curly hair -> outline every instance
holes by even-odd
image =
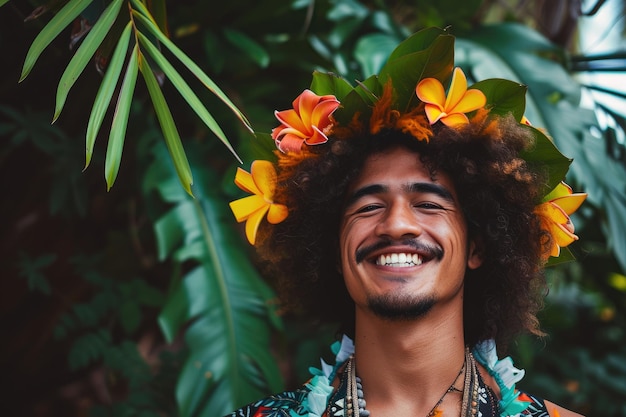
[[[422,160],[433,176],[439,171],[444,172],[452,179],[467,224],[469,237],[479,243],[484,261],[478,269],[466,271],[464,290],[464,329],[466,343],[471,345],[491,337],[504,347],[513,336],[525,331],[540,335],[536,314],[541,306],[545,284],[542,272],[542,257],[549,239],[541,230],[539,220],[533,211],[539,199],[544,176],[520,157],[520,153],[533,146],[532,136],[511,117],[487,116],[486,111],[479,111],[468,124],[460,128],[449,128],[438,123],[418,141],[413,132],[399,127],[366,128],[356,122],[333,130],[332,144],[309,148],[301,155],[279,154],[277,200],[289,206],[289,216],[281,224],[261,227],[257,246],[260,256],[266,260],[267,273],[277,278],[282,301],[287,306],[323,321],[342,322],[344,331],[351,334],[354,317],[354,305],[344,285],[340,267],[338,238],[345,194],[350,184],[358,175],[367,157],[392,147],[402,146]]]

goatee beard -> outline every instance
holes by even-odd
[[[432,309],[435,304],[435,299],[432,297],[415,298],[405,295],[400,295],[386,294],[384,295],[372,296],[367,299],[369,309],[376,315],[381,318],[391,321],[411,321],[423,317]]]

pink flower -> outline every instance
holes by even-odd
[[[334,95],[319,96],[307,89],[302,92],[293,102],[293,109],[275,112],[276,117],[282,124],[272,130],[272,136],[279,150],[286,152],[300,151],[303,143],[310,145],[322,144],[328,141],[327,135],[333,125],[332,113],[337,109],[340,103]]]

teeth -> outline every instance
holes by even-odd
[[[379,256],[376,260],[376,265],[399,267],[405,267],[418,266],[422,264],[422,260],[417,254],[401,253],[394,253],[390,254],[384,254]]]

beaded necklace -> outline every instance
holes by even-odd
[[[465,371],[461,417],[476,417],[478,410],[478,373],[475,358],[467,347],[465,353],[465,360],[459,372],[451,384],[425,417],[433,417],[441,415],[441,411],[437,410],[448,393],[456,391],[461,392],[455,385],[460,375]],[[345,417],[370,417],[370,412],[366,408],[366,402],[364,398],[362,382],[360,378],[356,374],[354,363],[354,357],[353,355],[347,360],[345,372],[347,373],[347,389],[345,401]]]

